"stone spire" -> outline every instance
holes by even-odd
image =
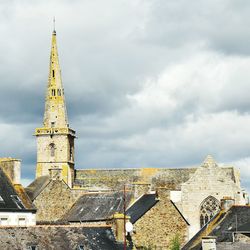
[[[207,167],[217,167],[218,166],[216,162],[212,156],[210,155],[208,155],[204,161],[202,165],[202,166]]]
[[[75,131],[68,126],[68,122],[64,94],[58,57],[56,38],[56,32],[54,28],[52,35],[52,44],[50,58],[50,62],[48,83],[45,104],[43,127],[35,129],[35,135],[37,138],[37,155],[36,178],[50,175],[51,179],[59,179],[64,181],[70,187],[72,187],[74,179],[74,147]]]
[[[58,56],[57,48],[56,35],[55,29],[52,34],[52,42],[50,58],[49,74],[45,106],[44,120],[43,123],[44,127],[50,128],[51,127],[64,128],[68,127],[68,123],[64,91],[61,78],[61,73]]]

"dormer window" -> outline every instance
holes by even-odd
[[[16,195],[11,195],[11,197],[12,201],[16,204],[19,209],[22,209],[24,206],[22,202],[18,196]]]

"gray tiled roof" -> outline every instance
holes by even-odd
[[[44,249],[67,250],[71,249],[73,250],[77,249],[81,245],[84,250],[116,250],[123,249],[121,244],[118,244],[115,239],[114,235],[110,227],[83,227],[61,226],[55,226],[51,225],[51,226],[18,227],[12,227],[0,228],[0,249],[27,249],[31,246],[38,246],[38,249]]]
[[[64,216],[63,220],[71,222],[76,222],[97,221],[106,220],[115,213],[123,211],[123,192],[111,192],[109,193],[98,193],[86,194],[80,197],[65,216]],[[131,194],[127,192],[126,196],[127,206],[131,199]]]
[[[36,178],[29,186],[25,188],[25,190],[28,195],[32,201],[39,195],[42,190],[46,187],[50,180],[49,176],[43,176]]]
[[[237,229],[249,222],[250,214],[250,206],[232,206],[229,210],[223,213],[223,212],[220,213],[216,216],[205,226],[181,249],[186,250],[200,250],[201,248],[201,241],[203,236],[205,236],[204,233],[206,230],[206,228],[211,228],[211,230],[209,234],[208,232],[208,236],[216,236],[216,241],[219,242],[233,242],[233,232],[236,232],[236,227],[238,228]]]
[[[130,206],[126,212],[126,214],[130,216],[130,219],[131,223],[134,223],[139,219],[149,210],[159,201],[156,198],[156,194],[145,194],[139,198],[135,203],[133,203],[131,207]]]

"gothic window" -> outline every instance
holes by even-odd
[[[52,72],[52,76],[55,77],[55,73],[53,69]]]
[[[215,215],[219,212],[220,208],[220,204],[218,200],[214,197],[213,196],[209,196],[201,203],[200,210],[200,224],[201,228],[210,221],[213,217]]]
[[[56,144],[52,143],[49,145],[50,149],[50,153],[51,157],[54,157],[55,155],[55,145]]]

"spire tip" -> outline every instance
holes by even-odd
[[[53,18],[53,34],[56,34],[55,25],[55,15]]]

